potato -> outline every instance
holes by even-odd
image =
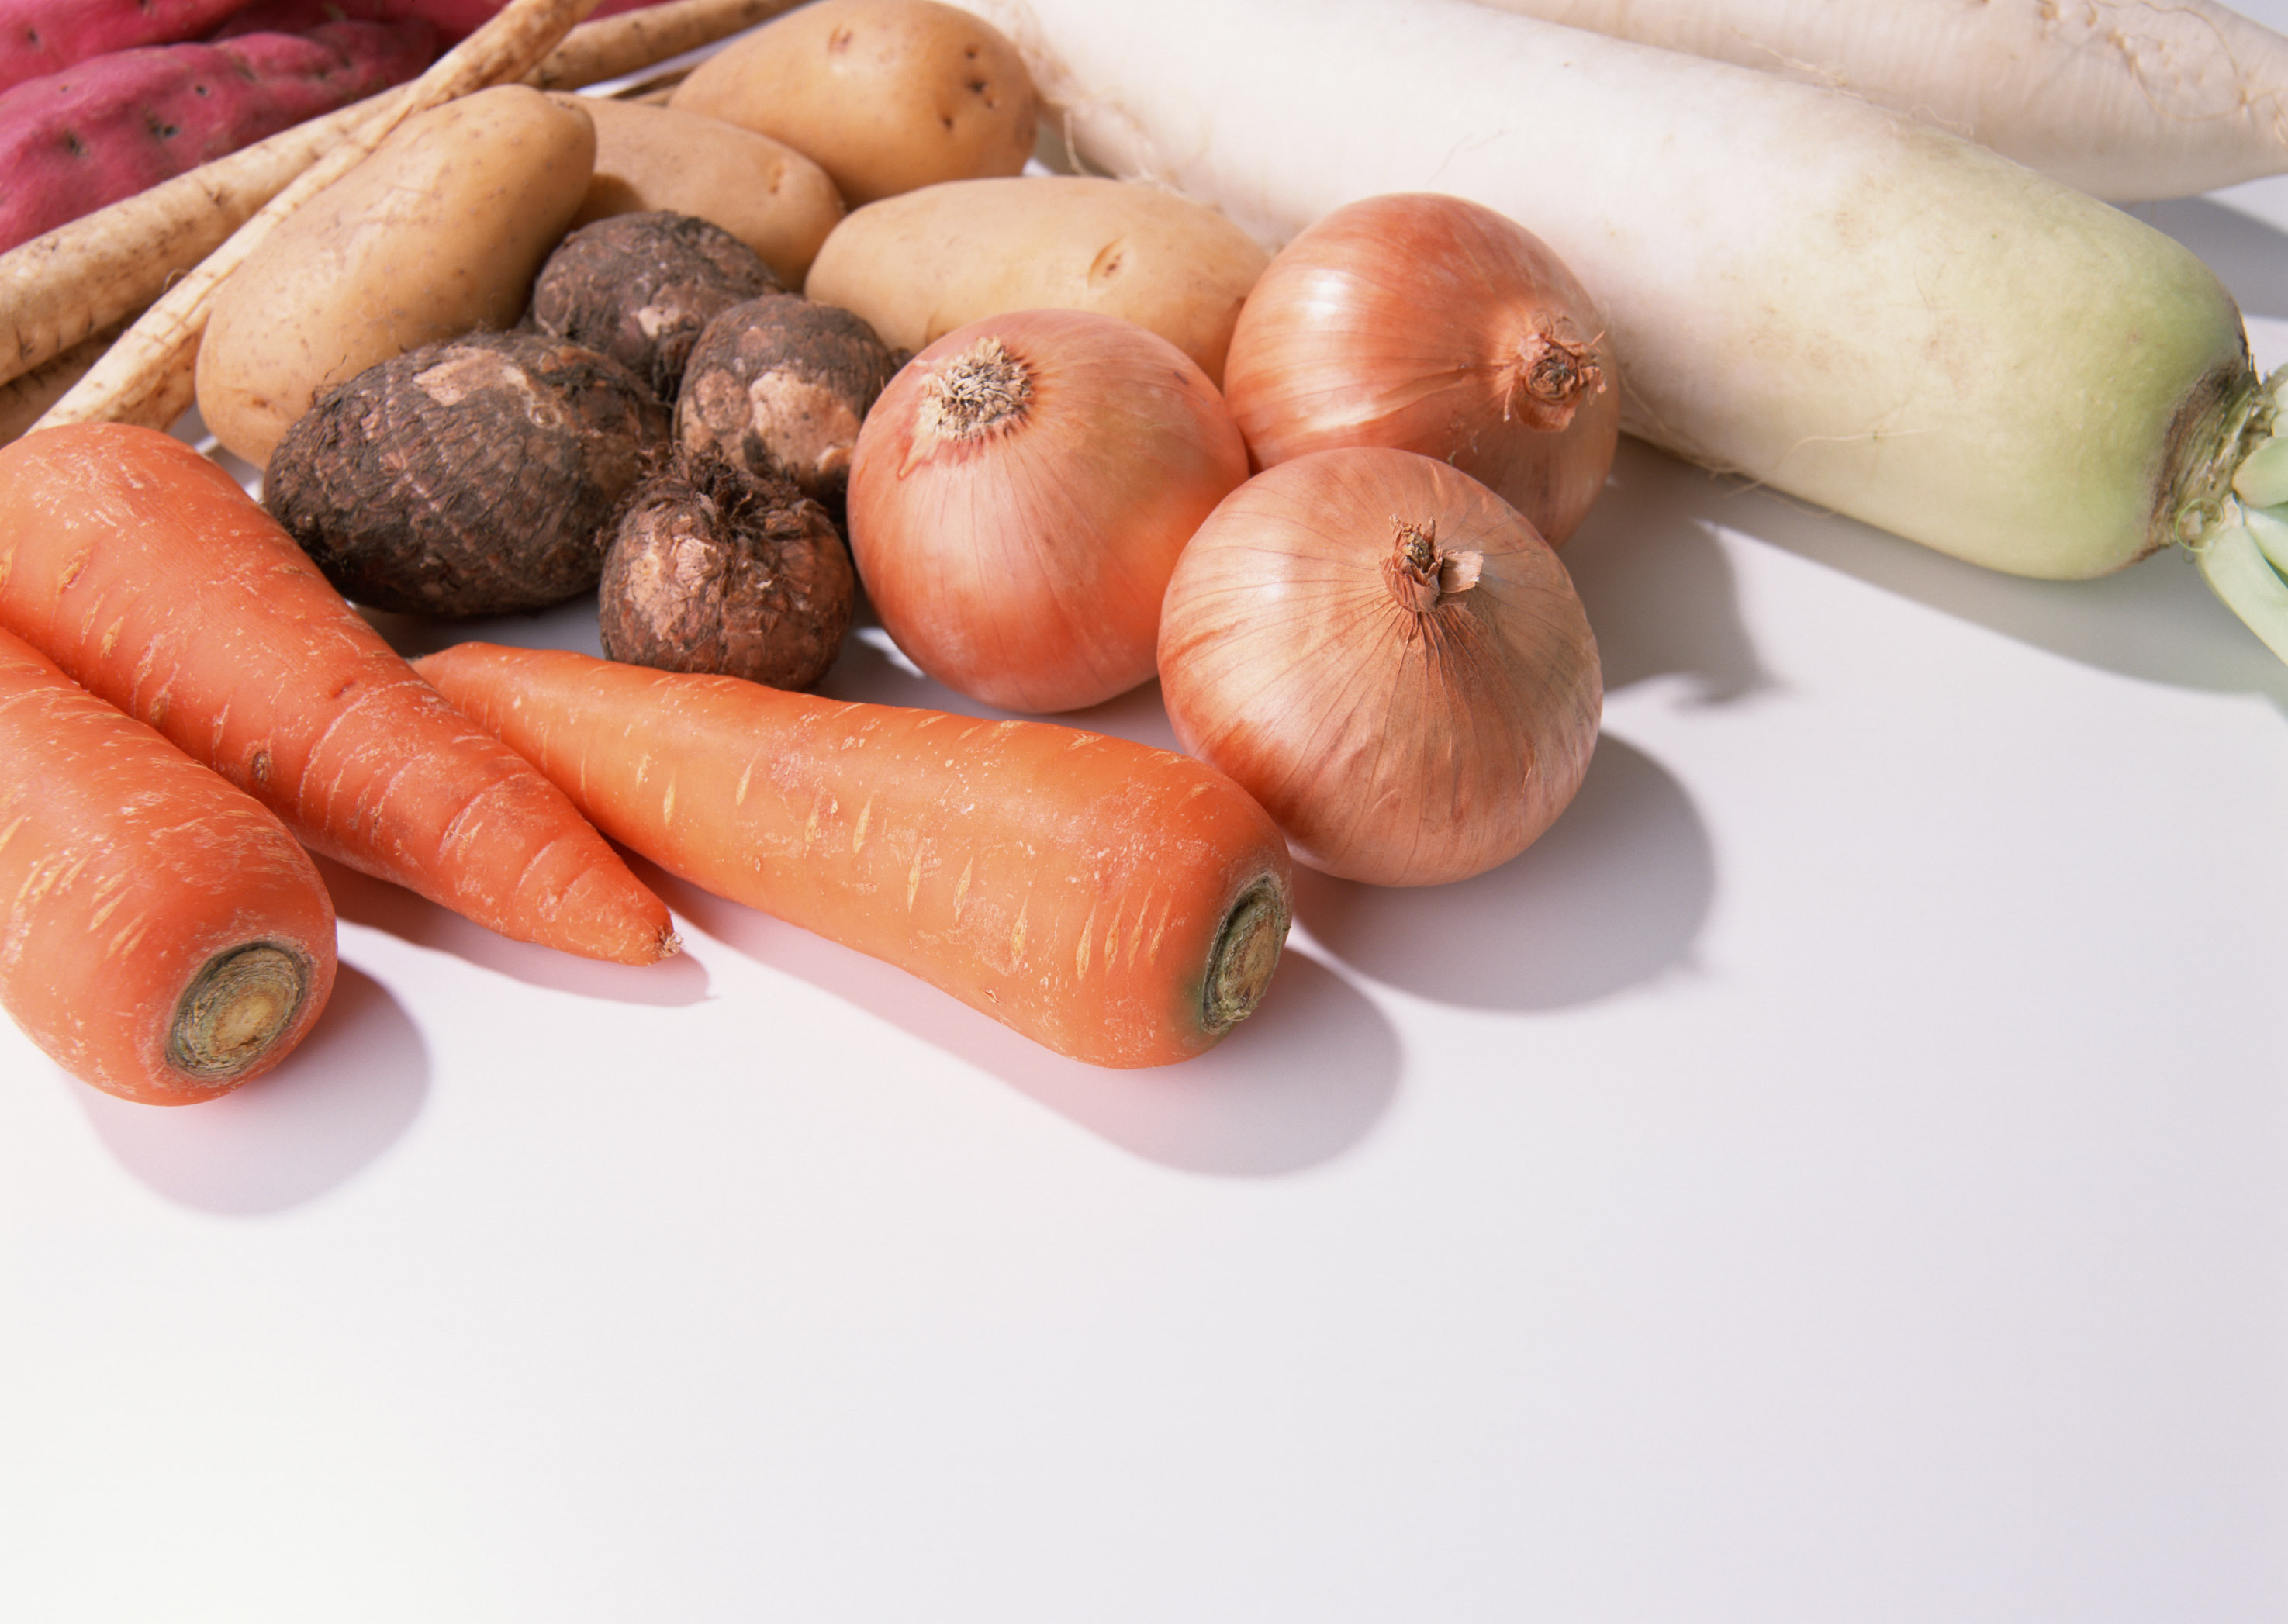
[[[799,288],[819,246],[846,212],[841,196],[824,169],[783,142],[714,117],[671,107],[595,97],[572,98],[594,121],[598,145],[593,176],[573,223],[577,226],[616,214],[662,210],[701,218],[726,229],[756,252],[788,288]]]
[[[955,328],[987,316],[1029,308],[1076,309],[1121,317],[1159,334],[1185,352],[1220,386],[1224,360],[1241,305],[1267,263],[1267,251],[1219,211],[1156,186],[1100,178],[1041,177],[947,182],[855,209],[827,238],[806,282],[806,296],[860,314],[892,348],[916,352]]]
[[[1035,149],[1039,100],[1021,57],[1008,39],[981,20],[935,0],[816,0],[737,40],[703,62],[670,94],[669,107],[713,116],[783,141],[821,163],[851,207],[947,179],[1016,175]]]
[[[596,141],[589,116],[533,89],[512,85],[486,90],[410,118],[372,154],[285,220],[219,289],[196,361],[196,400],[206,424],[226,448],[258,466],[266,463],[280,438],[324,390],[415,346],[478,329],[507,328],[520,319],[538,267],[568,226],[589,186]]]

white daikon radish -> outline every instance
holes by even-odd
[[[1014,39],[1084,162],[1210,200],[1271,246],[1337,205],[1380,192],[1446,190],[1505,212],[1549,243],[1578,275],[1611,324],[1629,431],[1708,467],[1737,473],[1988,567],[2058,579],[2102,574],[2173,542],[2214,556],[2211,582],[2288,659],[2288,594],[2266,565],[2229,483],[2241,457],[2268,433],[2276,403],[2253,374],[2239,312],[2213,273],[2184,248],[2131,217],[1973,144],[1842,92],[1450,0],[1165,0],[1132,8],[1084,0],[970,0]]]
[[[2101,198],[2125,202],[2186,195],[2288,170],[2288,38],[2208,0],[1485,0],[1506,10],[1848,91],[1979,142]]]

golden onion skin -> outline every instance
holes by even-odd
[[[1480,483],[1436,459],[1397,449],[1358,447],[1307,454],[1260,472],[1217,506],[1180,558],[1164,602],[1158,653],[1163,695],[1180,743],[1248,788],[1283,828],[1299,860],[1339,877],[1387,885],[1439,884],[1479,874],[1523,852],[1569,803],[1584,775],[1598,729],[1603,690],[1594,638],[1562,562],[1527,519]],[[1427,571],[1403,566],[1410,543],[1431,556]]]

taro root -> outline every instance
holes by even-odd
[[[676,405],[675,432],[680,446],[695,455],[716,455],[756,473],[775,468],[838,517],[843,508],[850,459],[862,420],[896,368],[894,356],[863,320],[841,308],[795,297],[764,297],[729,307],[710,321],[692,352]]]
[[[630,368],[665,402],[674,400],[687,356],[709,320],[731,305],[784,290],[760,256],[722,226],[697,217],[663,210],[610,216],[570,232],[543,265],[534,287],[528,315],[541,331],[593,348]]]
[[[597,583],[608,521],[620,498],[666,443],[670,413],[629,370],[592,350],[529,330],[474,334],[420,347],[372,367],[327,394],[288,430],[265,471],[265,504],[347,598],[384,610],[451,617],[542,609],[581,594]]]
[[[781,473],[750,474],[716,457],[692,456],[679,450],[628,495],[606,554],[599,595],[601,644],[609,659],[677,671],[727,674],[790,690],[809,686],[831,665],[852,619],[856,577],[842,542],[824,510]]]

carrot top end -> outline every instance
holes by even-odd
[[[212,958],[184,992],[171,1026],[167,1048],[169,1062],[187,1074],[207,1083],[227,1082],[248,1074],[282,1037],[295,1028],[312,986],[312,968],[302,954],[281,943],[256,942],[235,947]]]
[[[1211,1035],[1220,1036],[1255,1009],[1273,977],[1292,919],[1287,893],[1274,876],[1264,875],[1242,891],[1224,917],[1212,950],[1202,996],[1202,1026]]]

